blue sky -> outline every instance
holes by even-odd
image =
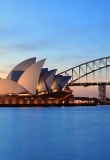
[[[12,68],[18,63],[28,58],[36,56],[38,60],[43,58],[47,58],[45,66],[51,69],[57,68],[59,72],[70,68],[81,63],[94,59],[99,58],[110,55],[110,10],[109,8],[110,4],[110,0],[18,0],[20,1],[12,0],[0,0],[0,73],[1,77],[5,77]]]

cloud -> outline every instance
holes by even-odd
[[[49,47],[53,47],[47,42],[37,42],[35,43],[34,41],[33,43],[29,43],[25,44],[26,43],[22,44],[24,43],[20,44],[20,43],[14,45],[13,48],[18,50],[27,51],[35,50],[39,50]]]
[[[43,50],[47,48],[52,48],[53,47],[50,43],[43,41],[38,41],[40,42],[26,43],[17,43],[3,44],[0,45],[0,54],[3,54],[1,55],[6,54],[4,55],[11,53],[12,54],[16,52],[20,52],[18,51],[23,52],[28,52],[33,51],[37,50],[35,51],[42,50]]]
[[[76,54],[71,55],[67,54],[67,55],[58,56],[55,60],[54,58],[54,63],[58,62],[56,63],[60,62],[66,69],[65,70],[76,66],[77,65],[81,64],[85,62],[86,62],[85,59],[84,55],[83,54],[79,54],[75,55]]]
[[[22,34],[22,29],[18,26],[4,25],[0,25],[0,40],[2,43],[5,39],[5,42],[7,42],[13,39],[14,38],[15,38],[21,34]]]

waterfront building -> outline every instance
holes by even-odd
[[[6,78],[7,79],[0,79],[0,95],[6,95],[10,94],[14,95],[18,95],[22,93],[24,93],[32,96],[37,95],[38,95],[45,92],[45,93],[49,94],[54,92],[54,90],[63,91],[63,90],[66,85],[66,84],[70,78],[70,76],[67,76],[55,75],[57,70],[56,69],[52,70],[50,70],[47,68],[43,68],[43,66],[45,62],[46,59],[42,59],[42,60],[36,62],[36,58],[35,57],[26,60],[20,63],[12,69]]]
[[[43,68],[46,59],[42,59],[42,60],[36,62],[36,58],[35,57],[26,60],[20,63],[12,69],[5,79],[0,79],[0,106],[27,106],[50,106],[57,105],[55,106],[62,105],[77,105],[77,103],[74,101],[74,97],[73,92],[66,83],[70,80],[71,76],[65,76],[57,74],[56,73],[57,69],[49,70],[49,68]],[[85,105],[83,104],[93,105],[93,102],[86,103],[80,102],[82,103],[78,103],[78,105]]]

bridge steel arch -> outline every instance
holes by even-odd
[[[71,85],[73,85],[71,84],[75,85],[74,83],[79,80],[79,84],[80,83],[80,79],[84,77],[86,77],[86,83],[87,81],[87,77],[89,74],[93,74],[93,80],[95,77],[95,72],[99,70],[99,77],[101,77],[101,73],[103,68],[106,68],[106,82],[109,82],[109,74],[110,60],[110,56],[106,57],[105,57],[97,59],[84,63],[81,64],[69,69],[59,73],[60,74],[67,75],[71,76],[71,83],[70,81]],[[75,75],[77,78],[74,79]]]
[[[98,89],[99,93],[98,98],[99,96],[99,102],[107,103],[106,102],[106,85],[110,85],[109,78],[109,74],[110,60],[110,56],[106,57],[105,57],[97,59],[84,63],[81,64],[64,71],[58,74],[68,75],[71,76],[71,80],[69,81],[68,86],[84,86],[84,87],[92,85],[98,85]],[[102,69],[104,69],[105,67],[106,73],[105,78],[106,78],[105,82],[103,82],[101,81],[102,73]],[[99,71],[99,81],[97,82],[95,82],[95,72],[98,71]],[[93,74],[93,82],[88,82],[88,80],[87,79],[89,74]],[[83,83],[79,80],[84,77],[86,78],[86,82]]]

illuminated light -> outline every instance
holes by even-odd
[[[4,102],[7,104],[8,102],[9,101]]]
[[[52,92],[57,92],[58,90],[57,89]]]
[[[27,102],[28,103],[30,103],[29,99]]]
[[[18,96],[29,96],[31,94],[25,93],[19,93]]]
[[[50,98],[46,98],[49,99],[56,99],[53,97],[48,97]]]
[[[40,92],[39,95],[47,94],[47,92]]]

